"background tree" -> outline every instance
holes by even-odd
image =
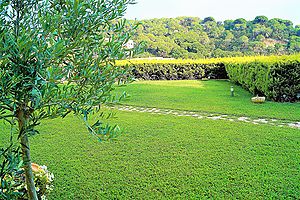
[[[296,52],[300,51],[300,37],[296,36],[292,36],[292,37],[289,43],[289,46],[292,51]]]
[[[114,127],[104,127],[99,120],[91,126],[88,122],[88,116],[94,112],[98,112],[104,103],[108,103],[113,99],[110,93],[114,88],[115,81],[121,83],[126,81],[126,69],[116,67],[113,63],[115,59],[125,58],[129,51],[123,47],[133,33],[129,30],[124,30],[126,23],[122,18],[128,4],[135,3],[131,0],[47,0],[43,1],[31,0],[0,0],[0,106],[1,118],[13,127],[17,127],[18,136],[21,146],[29,200],[37,198],[32,172],[29,143],[29,137],[37,133],[36,126],[40,124],[41,120],[49,118],[64,117],[70,113],[81,117],[92,134],[100,139],[109,135],[114,131]]]
[[[218,22],[212,17],[207,17],[202,20],[196,17],[181,17],[166,19],[167,18],[158,19],[144,20],[140,21],[143,25],[139,32],[132,38],[138,43],[142,41],[142,35],[149,47],[145,50],[148,52],[147,56],[183,58],[197,58],[222,56],[249,55],[290,54],[299,51],[295,42],[295,36],[300,36],[300,30],[299,26],[293,27],[292,21],[276,18],[270,20],[264,16],[259,16],[252,20],[248,21],[242,18],[231,20],[226,20],[223,22]],[[248,43],[241,42],[241,38],[244,39],[248,38]],[[137,55],[139,58],[143,55]]]
[[[259,16],[255,17],[255,19],[253,20],[253,24],[262,24],[262,25],[267,23],[268,22],[268,18],[265,16]]]
[[[244,51],[245,48],[246,50],[249,40],[247,36],[243,35],[244,36],[241,36],[238,40],[239,43],[242,51]]]

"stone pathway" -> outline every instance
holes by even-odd
[[[243,116],[230,115],[214,113],[205,112],[197,111],[188,111],[178,110],[168,109],[145,107],[132,106],[124,105],[115,105],[117,106],[113,106],[109,107],[111,108],[123,111],[134,112],[148,113],[160,115],[172,115],[186,117],[191,117],[199,119],[200,119],[223,120],[235,122],[242,122],[255,124],[257,125],[262,124],[266,124],[274,126],[283,127],[288,127],[293,128],[300,129],[300,122],[298,122],[286,120],[267,118],[259,118]]]

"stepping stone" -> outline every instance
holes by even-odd
[[[265,119],[255,119],[257,120],[253,120],[253,122],[263,123],[267,123],[269,122]]]
[[[238,120],[241,121],[246,121],[250,118],[246,117],[239,117]]]
[[[206,117],[213,120],[218,120],[222,117],[220,116],[216,116],[214,117]]]
[[[237,122],[240,121],[257,125],[262,124],[268,124],[274,126],[281,127],[285,127],[296,128],[300,129],[300,122],[290,122],[282,120],[274,119],[266,119],[262,118],[256,119],[252,119],[249,117],[237,117],[233,115],[220,114],[205,112],[200,112],[184,111],[165,109],[153,108],[143,107],[127,106],[123,106],[117,105],[119,106],[107,106],[107,108],[121,110],[119,111],[139,112],[144,113],[142,112],[147,112],[152,114],[167,115],[183,116],[190,117],[194,117],[199,119],[208,118],[206,119],[217,120],[225,120],[233,122]]]
[[[296,122],[298,123],[291,123],[287,125],[293,128],[300,128],[300,123]]]

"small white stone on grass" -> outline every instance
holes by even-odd
[[[291,123],[287,125],[291,127],[294,128],[300,128],[300,123]]]
[[[238,120],[241,121],[246,121],[250,118],[246,117],[239,117]]]
[[[222,117],[220,116],[215,116],[213,117],[208,117],[206,118],[214,120],[218,120]]]
[[[257,119],[252,121],[255,121],[253,122],[263,123],[267,123],[269,122],[265,119]]]

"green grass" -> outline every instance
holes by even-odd
[[[207,81],[188,80],[184,81],[140,81],[118,89],[117,92],[125,90],[132,96],[124,102],[126,104],[140,106],[167,108],[183,110],[205,111],[212,112],[216,112],[226,114],[231,114],[247,116],[262,117],[269,117],[293,120],[300,120],[300,103],[285,103],[267,102],[263,104],[255,104],[250,101],[252,95],[244,89],[225,80],[213,80]],[[230,97],[230,86],[234,85],[235,93],[235,97]]]
[[[55,189],[49,199],[140,199],[213,198],[272,199],[300,198],[299,147],[300,139],[299,130],[274,127],[266,125],[257,126],[244,123],[236,123],[220,121],[204,120],[183,117],[161,116],[139,113],[119,112],[117,118],[111,121],[120,125],[126,133],[121,136],[114,142],[108,142],[100,143],[89,135],[84,127],[77,118],[69,117],[63,121],[57,120],[45,122],[41,128],[44,133],[31,139],[32,156],[35,162],[47,165],[51,171],[55,173]]]
[[[300,197],[300,175],[299,170],[300,152],[299,147],[300,139],[299,130],[285,128],[273,127],[266,125],[257,126],[244,123],[237,123],[207,120],[201,120],[185,117],[163,116],[139,113],[118,112],[117,118],[112,120],[111,123],[118,123],[126,132],[115,141],[100,143],[89,135],[83,125],[76,118],[68,117],[62,123],[60,120],[46,121],[41,128],[44,133],[31,139],[32,156],[35,162],[47,165],[55,175],[55,189],[48,199],[171,199],[218,198],[231,199],[235,198],[248,199],[296,199]]]
[[[118,111],[116,117],[108,121],[112,124],[118,124],[125,132],[114,141],[108,142],[99,142],[89,134],[82,122],[71,115],[63,120],[58,119],[44,121],[39,128],[42,134],[30,138],[33,162],[47,166],[55,175],[55,188],[49,197],[50,200],[85,199],[228,199],[300,199],[300,133],[298,129],[276,127],[267,125],[256,125],[239,122],[204,120],[187,117],[180,117],[164,115],[155,115],[147,113],[124,112]],[[237,105],[250,110],[246,105],[242,105],[241,100],[248,101],[249,94],[240,88],[236,88],[238,96],[234,98],[220,95],[230,84],[224,81],[209,81],[205,82],[189,81],[182,82],[155,82],[151,85],[147,82],[139,82],[127,87],[131,92],[132,96],[130,102],[139,105],[161,107],[175,107],[182,104],[183,109],[196,109],[190,101],[196,101],[192,98],[184,97],[184,95],[207,99],[212,99],[213,93],[217,93],[215,102],[209,102],[212,106],[211,111],[218,112],[216,105],[220,104],[221,99],[228,99],[231,103],[223,108],[232,113],[230,106]],[[275,115],[286,107],[297,108],[298,104],[278,104],[268,103],[259,106],[263,107],[267,105],[277,109]],[[4,146],[8,138],[6,134],[0,134],[0,146]],[[167,102],[176,94],[171,93],[182,94],[180,100]],[[138,90],[148,98],[137,100]],[[2,133],[9,131],[6,126],[0,125]],[[210,91],[207,95],[201,96],[201,90]],[[209,106],[200,104],[200,108],[209,108]],[[150,88],[157,88],[156,92],[151,92]],[[154,97],[154,93],[159,96]]]

